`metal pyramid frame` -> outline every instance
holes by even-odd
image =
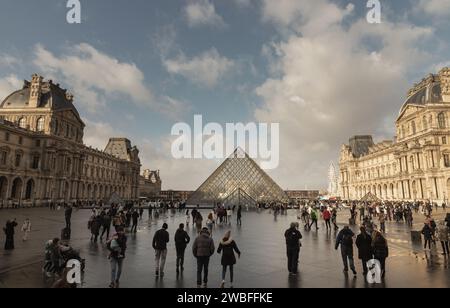
[[[259,203],[271,203],[275,202],[288,203],[289,199],[287,195],[258,165],[247,153],[240,148],[237,148],[212,174],[191,196],[186,203],[190,205],[214,205],[219,202],[225,205],[255,205]]]

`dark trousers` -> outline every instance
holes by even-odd
[[[230,273],[230,282],[233,283],[234,273],[234,269],[233,271],[234,266],[232,265],[223,265],[222,275],[222,279],[224,282],[226,277],[226,273],[227,267],[229,267]]]
[[[298,271],[298,264],[300,248],[296,247],[290,248],[292,247],[287,247],[288,268],[289,273],[297,273]]]
[[[202,271],[203,273],[203,283],[206,284],[207,284],[208,280],[208,270],[210,257],[197,257],[197,285],[201,285],[202,281]]]
[[[66,228],[70,229],[71,227],[71,217],[67,216],[65,217],[66,227]]]
[[[108,240],[110,231],[110,225],[108,226],[103,226],[103,228],[102,233],[100,237],[101,238],[102,238],[106,231],[106,237]]]
[[[445,254],[449,254],[449,242],[447,241],[443,242],[445,241],[441,241],[441,244],[443,249],[443,253]]]
[[[241,217],[238,216],[237,219],[237,223],[238,225],[242,225]]]
[[[182,271],[184,268],[184,261],[185,247],[176,247],[176,267],[178,271],[179,267],[181,267]]]
[[[136,234],[137,230],[137,221],[135,224],[133,221],[132,227],[130,231],[131,233],[135,232]]]
[[[309,224],[309,229],[311,229],[312,225],[315,224],[316,228],[317,229],[318,229],[317,220],[318,219],[313,219],[310,225]]]
[[[365,274],[369,273],[368,272],[367,262],[371,259],[367,258],[364,258],[360,261],[362,262],[363,272]]]
[[[353,253],[351,250],[351,249],[344,247],[341,246],[341,251],[342,261],[343,259],[344,270],[348,270],[350,264],[350,270],[351,268],[354,272],[355,270],[354,261],[353,257]]]
[[[424,248],[426,248],[428,244],[428,247],[430,250],[431,248],[431,241],[433,240],[425,238],[425,241]]]
[[[382,274],[382,277],[384,277],[385,273],[385,262],[386,258],[375,258],[380,262]]]
[[[327,229],[330,228],[331,230],[331,226],[330,219],[326,219],[328,220],[325,220],[326,227]]]

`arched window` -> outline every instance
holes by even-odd
[[[41,117],[37,120],[36,129],[38,132],[43,132],[45,128],[45,121],[44,117]]]
[[[18,123],[19,127],[25,129],[27,128],[26,120],[27,119],[23,117],[19,119]]]
[[[440,129],[441,127],[441,129],[446,127],[445,114],[442,112],[438,114],[438,123]]]
[[[416,126],[415,121],[412,121],[411,124],[411,128],[413,136],[414,135],[416,134]]]

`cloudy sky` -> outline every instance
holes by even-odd
[[[394,120],[410,86],[424,76],[450,64],[450,0],[428,0],[382,1],[382,24],[369,24],[366,20],[366,0],[185,0],[110,0],[82,1],[82,25],[69,25],[66,21],[66,0],[1,0],[0,15],[0,99],[16,89],[35,72],[60,83],[74,93],[77,107],[86,123],[85,143],[102,149],[110,136],[127,136],[139,147],[144,168],[161,169],[164,189],[196,189],[218,165],[219,161],[172,159],[170,149],[173,138],[170,134],[173,124],[179,121],[192,123],[194,114],[202,114],[205,122],[280,122],[280,167],[268,172],[284,189],[327,188],[327,169],[331,161],[337,161],[340,146],[353,134],[373,134],[377,140],[393,138]]]

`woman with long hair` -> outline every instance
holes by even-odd
[[[227,267],[229,267],[230,273],[230,287],[233,288],[234,268],[235,263],[236,265],[236,258],[234,253],[235,251],[240,259],[241,253],[237,246],[236,242],[232,239],[231,235],[231,231],[227,231],[224,236],[220,243],[217,251],[219,254],[222,253],[222,257],[221,262],[223,268],[222,275],[222,279],[221,288],[225,288],[225,282]]]

